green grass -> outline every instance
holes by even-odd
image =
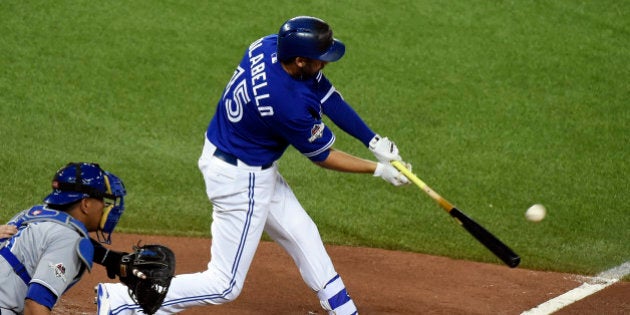
[[[324,17],[347,46],[347,55],[339,62],[328,66],[325,73],[374,130],[393,139],[416,172],[427,184],[502,239],[521,255],[524,268],[593,274],[630,260],[629,164],[630,114],[630,2],[621,1],[356,1],[325,2],[261,1],[256,3],[227,1],[145,1],[123,2],[63,1],[48,2],[0,1],[0,181],[0,222],[6,221],[14,212],[39,202],[46,195],[53,172],[68,161],[96,161],[123,178],[129,191],[128,206],[117,231],[159,234],[208,236],[211,210],[196,163],[201,150],[204,129],[214,112],[215,102],[249,42],[276,30],[286,18],[303,14]],[[500,263],[433,202],[415,187],[395,188],[372,176],[328,172],[317,167],[291,149],[281,161],[281,171],[317,224],[326,243],[386,248]],[[337,148],[368,158],[371,153],[337,128]],[[524,220],[524,209],[537,202],[546,205],[549,215],[538,225]]]

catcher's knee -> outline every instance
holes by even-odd
[[[321,305],[323,309],[329,312],[329,314],[348,315],[357,315],[358,313],[357,309],[353,301],[348,294],[344,284],[339,275],[336,275],[326,284],[324,288],[317,293],[320,300]]]

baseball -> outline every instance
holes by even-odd
[[[546,214],[546,210],[544,206],[541,204],[535,204],[530,207],[529,207],[525,213],[525,216],[527,220],[534,222],[538,222],[544,219]]]

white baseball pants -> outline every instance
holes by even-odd
[[[276,164],[262,171],[260,167],[251,167],[240,162],[235,166],[213,156],[215,147],[206,139],[202,154],[199,160],[199,166],[205,181],[207,194],[213,205],[211,258],[206,271],[190,274],[177,275],[173,280],[162,307],[156,314],[170,314],[180,312],[190,307],[211,304],[221,304],[236,299],[240,293],[263,231],[286,250],[295,262],[305,283],[319,295],[321,299],[328,299],[336,295],[342,296],[343,309],[348,309],[348,314],[356,314],[356,308],[345,292],[345,287],[338,277],[331,260],[326,251],[317,228],[279,172]],[[110,303],[113,314],[131,313],[138,308],[128,296],[125,287],[108,285],[107,289],[110,296]],[[322,289],[336,278],[336,286],[330,285],[330,293]],[[337,309],[326,304],[322,307]]]

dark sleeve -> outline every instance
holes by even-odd
[[[120,275],[120,261],[123,255],[127,254],[126,253],[114,251],[109,249],[105,247],[99,242],[91,238],[90,239],[94,247],[94,255],[93,262],[101,265],[106,267],[108,277],[111,279],[114,279],[116,275]]]
[[[375,136],[375,132],[372,131],[363,120],[349,104],[343,100],[340,94],[336,90],[323,102],[322,107],[323,113],[327,116],[340,128],[345,132],[359,140],[368,148],[371,139]]]

